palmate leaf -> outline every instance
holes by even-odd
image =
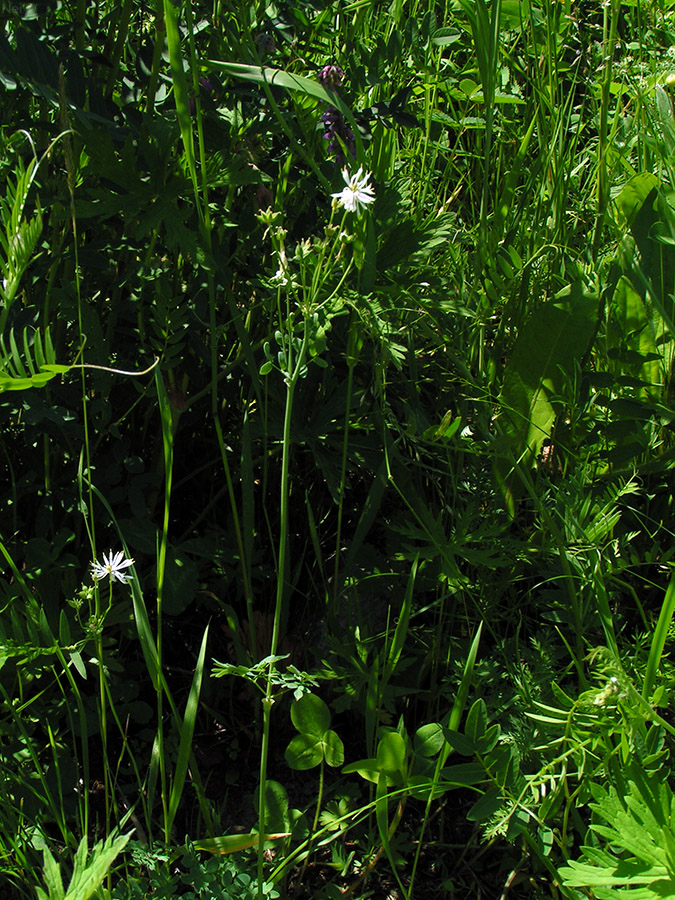
[[[64,895],[63,885],[60,868],[49,849],[44,849],[44,877],[48,893],[38,888],[38,896],[43,900],[88,900],[101,885],[117,855],[121,852],[132,834],[118,835],[113,833],[104,841],[97,842],[89,855],[86,837],[82,839],[75,854],[73,874],[68,888]]]
[[[595,896],[604,900],[627,898],[631,900],[650,900],[675,896],[675,874],[672,830],[675,819],[675,799],[669,786],[654,776],[648,777],[635,765],[630,765],[625,774],[625,781],[620,793],[614,786],[608,790],[598,786],[593,788],[596,801],[590,806],[602,822],[591,824],[591,829],[608,842],[605,848],[582,847],[585,860],[572,861],[558,872],[566,886],[592,888]]]

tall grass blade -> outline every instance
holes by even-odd
[[[177,10],[172,0],[164,0],[164,15],[167,41],[177,116],[189,171],[196,199],[198,200],[199,191],[194,148],[192,125],[192,119],[190,113],[190,94],[182,57],[180,35],[178,24]]]
[[[645,700],[649,699],[653,690],[671,623],[675,610],[675,575],[673,575],[667,589],[655,630],[653,635],[645,672],[642,695]]]
[[[203,676],[205,657],[209,628],[207,624],[203,637],[183,720],[180,727],[180,739],[176,767],[169,800],[168,813],[169,817],[167,831],[171,830],[182,794],[191,754],[192,742]]]
[[[464,667],[460,684],[458,688],[448,722],[448,729],[452,731],[458,730],[465,707],[470,687],[478,649],[482,632],[483,622],[481,622],[472,642]]]

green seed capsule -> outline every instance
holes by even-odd
[[[675,73],[670,73],[665,80],[665,86],[666,90],[672,93],[675,92]]]

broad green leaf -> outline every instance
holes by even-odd
[[[283,785],[274,780],[268,779],[265,788],[265,832],[282,833],[290,832],[291,826],[289,811],[289,802],[287,792]],[[259,810],[259,790],[256,788],[255,801],[256,810]]]
[[[497,787],[491,787],[475,802],[466,815],[466,818],[470,821],[483,821],[491,817],[502,805],[502,791]]]
[[[63,900],[64,894],[64,890],[60,868],[50,850],[46,846],[43,850],[43,875],[51,900]]]
[[[293,738],[287,747],[284,755],[287,763],[293,770],[308,770],[320,764],[323,758],[323,749],[321,739],[311,735],[303,733]]]
[[[100,841],[93,847],[90,855],[87,854],[87,838],[83,838],[76,853],[72,878],[65,896],[64,900],[88,900],[98,889],[107,875],[115,859],[124,848],[132,834],[119,835],[113,833],[104,841]]]
[[[330,726],[331,720],[330,710],[324,701],[314,694],[307,693],[291,705],[291,719],[294,726],[301,734],[312,735],[320,739]]]
[[[477,751],[481,754],[487,754],[495,747],[498,742],[501,732],[501,728],[499,724],[495,723],[487,729],[481,738],[476,739]]]
[[[322,745],[326,764],[334,768],[340,766],[344,763],[344,746],[342,741],[334,730],[328,730],[323,737]]]
[[[347,774],[358,773],[361,777],[370,782],[377,784],[381,773],[378,767],[378,760],[374,758],[367,758],[348,764],[342,768],[342,773]],[[387,786],[393,786],[395,782],[394,778],[387,776]]]
[[[532,314],[521,330],[506,368],[499,399],[500,411],[498,418],[500,436],[495,459],[495,475],[511,516],[515,511],[515,502],[522,486],[516,470],[522,467],[524,474],[533,465],[545,440],[551,437],[556,418],[563,408],[562,397],[573,376],[575,365],[580,364],[589,348],[595,332],[599,305],[598,295],[576,281],[552,301],[544,304]]]
[[[474,785],[481,782],[485,779],[485,767],[477,763],[463,763],[444,767],[441,771],[441,776],[446,785],[460,787]]]
[[[631,211],[630,229],[639,253],[624,253],[623,262],[630,269],[633,282],[636,288],[655,305],[671,334],[675,336],[675,260],[670,242],[675,239],[675,214],[660,189],[655,186],[637,207]]]
[[[80,676],[86,681],[87,675],[87,671],[79,651],[73,651],[69,653],[69,657]]]
[[[616,200],[616,204],[622,213],[628,226],[632,226],[634,219],[648,197],[658,186],[660,182],[657,176],[645,172],[632,177],[620,192]]]
[[[482,739],[485,734],[487,727],[487,709],[484,701],[480,698],[474,702],[467,715],[464,732],[467,738],[475,745]]]
[[[611,304],[620,333],[617,337],[616,347],[611,347],[617,355],[621,370],[629,374],[636,375],[645,383],[636,395],[641,398],[648,398],[654,390],[653,386],[662,384],[666,372],[668,359],[672,356],[672,347],[664,347],[660,353],[656,341],[665,331],[663,319],[654,311],[650,317],[647,311],[644,300],[629,278],[624,275],[618,281],[612,297]]]
[[[453,750],[463,756],[473,756],[476,751],[476,748],[472,741],[463,733],[444,728],[443,732],[446,743],[451,750]],[[445,758],[447,758],[448,752],[444,751]]]
[[[382,737],[378,743],[376,760],[378,770],[391,778],[399,780],[404,783],[406,778],[406,745],[402,736],[396,732],[389,732]]]
[[[443,732],[443,727],[438,723],[430,723],[417,729],[414,738],[413,744],[415,753],[426,758],[431,758],[439,752],[445,740]]]

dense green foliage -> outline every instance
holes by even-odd
[[[0,401],[0,878],[10,897],[135,900],[145,897],[478,897],[671,897],[675,866],[670,649],[675,596],[673,511],[675,272],[675,18],[668,3],[466,0],[441,3],[305,0],[272,3],[48,0],[0,4]]]

